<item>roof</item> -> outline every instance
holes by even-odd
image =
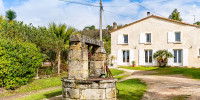
[[[173,22],[186,25],[197,27],[200,27],[199,25],[191,24],[179,21],[170,19],[168,18],[158,16],[154,15],[152,15],[147,17],[146,17],[137,21],[131,23],[123,26],[117,29],[110,31],[110,33],[111,33],[124,28],[134,24],[142,21],[147,19],[152,18],[152,17],[161,19]]]

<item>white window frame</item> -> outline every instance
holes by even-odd
[[[144,64],[147,65],[152,65],[153,63],[153,49],[144,49]],[[152,62],[150,64],[149,61],[149,51],[152,51]],[[145,51],[148,51],[148,63],[146,62],[145,61]]]
[[[123,44],[128,44],[129,43],[129,35],[127,34],[123,34]],[[128,37],[128,42],[126,43],[125,43],[124,39],[125,41],[124,36],[127,35]]]
[[[177,50],[177,63],[174,62],[174,57],[173,60],[173,65],[176,66],[183,66],[183,58],[184,60],[183,56],[183,49],[173,49],[173,55],[175,55],[174,52],[174,50]],[[181,63],[178,62],[178,59],[179,55],[178,50],[181,50],[182,51],[181,54]]]
[[[182,35],[181,31],[175,31],[174,33],[175,41],[173,42],[177,43],[180,43],[182,40]],[[180,33],[180,41],[176,41],[176,34],[179,33]]]
[[[152,41],[152,34],[150,33],[145,33],[145,38],[146,36],[145,41],[147,43],[151,43]],[[150,34],[150,42],[147,41],[147,35]]]

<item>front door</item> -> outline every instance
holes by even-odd
[[[152,56],[153,58],[152,54],[152,50],[145,50],[145,65],[152,65],[152,58],[153,60]]]
[[[129,51],[123,51],[123,63],[126,65],[130,64],[129,63]]]
[[[174,66],[182,66],[182,50],[174,50]]]

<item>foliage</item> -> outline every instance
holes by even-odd
[[[0,96],[0,97],[5,96],[14,95],[19,93],[22,94],[20,93],[34,92],[44,89],[48,88],[53,87],[61,86],[62,85],[62,81],[59,80],[64,76],[60,76],[58,77],[51,77],[46,79],[42,79],[34,80],[28,84],[20,87],[21,88],[19,88],[15,90],[7,92],[9,93],[5,93],[1,95]]]
[[[157,52],[153,54],[153,58],[158,60],[159,66],[160,67],[165,67],[167,64],[167,59],[173,57],[172,53],[171,53],[166,50],[161,50],[157,51]]]
[[[16,12],[10,9],[7,11],[6,12],[6,16],[9,22],[12,21],[17,17]]]
[[[121,68],[133,70],[151,70],[158,69],[158,67],[140,67],[142,66],[138,67],[136,67],[128,66],[130,67],[124,66],[118,68]]]
[[[25,97],[17,99],[18,100],[38,100],[45,99],[57,96],[62,94],[62,89],[55,89],[57,90],[53,90],[45,92],[39,93]]]
[[[110,69],[111,72],[113,76],[119,75],[124,73],[124,71],[115,69]]]
[[[111,64],[114,64],[112,62],[115,58],[115,56],[113,55],[111,55]]]
[[[92,26],[88,26],[83,29],[84,30],[95,30],[95,26],[93,24]]]
[[[200,79],[200,69],[198,68],[186,68],[172,67],[163,67],[165,68],[161,68],[155,69],[155,71],[159,72],[155,74],[162,75],[166,75],[179,74],[183,74],[185,76],[191,77],[196,79]]]
[[[182,18],[180,16],[180,12],[177,12],[179,11],[175,8],[169,17],[169,19],[177,20],[178,21],[182,21]]]
[[[199,21],[195,23],[198,25],[200,25],[200,21]]]
[[[143,96],[143,95],[145,92],[147,88],[146,84],[142,82],[138,79],[131,79],[127,80],[119,82],[116,83],[117,89],[119,89],[119,94],[117,94],[117,98],[120,100],[141,100]]]
[[[20,85],[24,85],[28,83],[35,75],[35,74],[37,67],[41,65],[42,60],[42,56],[39,49],[34,44],[26,42],[23,42],[19,40],[13,40],[1,38],[0,41],[0,78],[2,82],[1,86],[5,86],[8,89],[14,89],[20,86]]]
[[[132,65],[136,64],[135,63],[135,61],[132,61]]]

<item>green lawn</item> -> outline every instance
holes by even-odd
[[[140,66],[136,67],[128,66],[123,66],[118,68],[121,68],[133,70],[152,70],[160,68],[158,67],[146,67]]]
[[[119,75],[124,73],[125,72],[121,70],[113,69],[111,68],[110,70],[113,76]]]
[[[117,98],[120,100],[140,100],[143,96],[143,95],[145,92],[147,88],[146,84],[142,82],[138,79],[131,79],[127,80],[119,82],[116,83],[117,89],[119,90],[119,94],[117,94]]]
[[[116,76],[113,78],[120,80],[129,76],[131,75],[123,75],[121,76]]]
[[[27,85],[22,86],[19,88],[15,90],[10,90],[7,92],[0,95],[0,97],[14,95],[18,93],[24,93],[33,91],[37,91],[43,89],[51,87],[61,86],[62,84],[61,77],[62,79],[61,75],[60,77],[53,77],[45,79],[42,79],[34,80],[30,83]]]
[[[168,75],[179,74],[183,74],[185,76],[190,77],[196,79],[200,79],[200,68],[189,68],[173,67],[166,67],[162,68],[156,67],[120,67],[118,68],[123,68],[133,70],[145,70],[150,71],[154,71],[158,72],[154,74],[157,75]]]
[[[186,76],[196,79],[200,79],[200,69],[198,68],[187,68],[173,67],[164,67],[166,68],[161,68],[155,69],[155,71],[159,72],[155,74],[158,75],[165,75],[180,74],[184,74],[182,75]]]
[[[63,94],[62,93],[62,89],[58,89],[54,90],[45,92],[32,95],[17,99],[18,100],[39,100],[47,98],[49,98]]]

